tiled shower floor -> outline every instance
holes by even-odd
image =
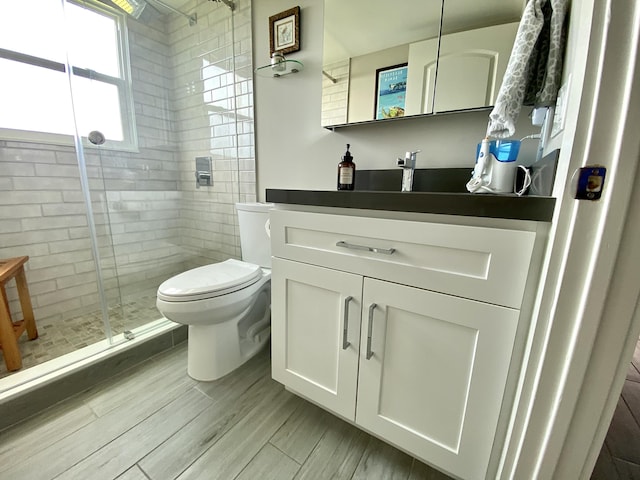
[[[45,362],[105,339],[105,335],[101,311],[96,311],[52,324],[46,325],[40,325],[36,319],[39,337],[32,341],[27,340],[26,332],[20,337],[19,342],[23,365],[22,370]],[[127,303],[120,307],[119,305],[109,308],[109,313],[111,328],[114,335],[121,333],[125,330],[131,330],[162,317],[155,306],[156,296],[152,297],[143,297]],[[13,372],[8,372],[2,358],[0,356],[0,378],[6,377]]]

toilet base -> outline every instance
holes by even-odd
[[[270,339],[270,321],[271,317],[270,304],[270,270],[263,269],[263,276],[246,288],[205,299],[189,301],[169,301],[158,297],[156,304],[160,312],[167,318],[175,322],[189,325],[188,342],[188,373],[194,380],[209,381],[215,380],[231,372],[259,352]]]
[[[251,339],[238,339],[237,322],[226,322],[221,324],[209,325],[189,325],[187,374],[192,378],[199,381],[212,381],[218,379],[234,370],[258,353],[270,340],[270,326],[265,328]],[[228,341],[233,338],[237,341]]]

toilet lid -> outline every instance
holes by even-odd
[[[177,275],[163,282],[158,289],[158,298],[167,301],[190,301],[204,299],[233,292],[255,283],[262,275],[261,267],[257,265],[232,259],[223,262],[196,268]]]

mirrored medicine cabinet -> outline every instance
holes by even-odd
[[[499,89],[511,51],[525,0],[404,0],[397,2],[378,0],[324,0],[324,23],[322,110],[321,126],[328,128],[371,122],[487,108],[492,106]]]

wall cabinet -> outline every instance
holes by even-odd
[[[272,279],[272,351],[273,377],[299,394],[444,471],[464,479],[485,479],[501,408],[520,313],[517,299],[505,295],[503,305],[487,302],[481,288],[475,291],[476,300],[460,296],[454,277],[468,278],[475,271],[475,281],[518,288],[521,302],[535,235],[531,232],[394,220],[275,210],[271,220],[273,262]],[[513,243],[519,254],[511,256],[511,269],[500,265],[505,248],[499,240]],[[423,288],[430,275],[441,278],[434,289]]]
[[[517,25],[520,20],[524,2],[520,0],[446,0],[440,1],[404,0],[391,8],[382,0],[324,0],[324,16],[322,125],[327,128],[341,127],[355,123],[375,121],[376,70],[382,67],[408,63],[408,72],[405,109],[403,118],[419,115],[493,106],[512,49]],[[365,10],[367,14],[367,23],[355,21]]]
[[[506,69],[517,31],[518,23],[509,23],[444,35],[439,39],[431,39],[413,43],[409,47],[408,62],[412,67],[408,73],[406,96],[406,115],[444,112],[493,106]]]
[[[508,23],[442,36],[439,53],[433,112],[442,112],[473,108],[479,108],[494,105],[512,50],[519,23]]]

